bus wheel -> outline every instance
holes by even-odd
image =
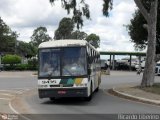
[[[99,90],[99,85],[95,90],[95,92],[98,92]]]
[[[92,97],[92,83],[91,81],[90,90],[90,96],[85,98],[86,101],[91,101]]]
[[[53,101],[55,100],[55,97],[50,97],[50,100]]]

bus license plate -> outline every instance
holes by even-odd
[[[58,94],[66,94],[66,91],[58,91]]]

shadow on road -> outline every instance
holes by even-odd
[[[99,94],[104,94],[102,90],[98,90],[100,91],[96,93],[97,92],[94,93],[91,101],[86,101],[85,98],[78,98],[80,97],[76,98],[56,98],[56,99],[52,101],[53,100],[48,100],[41,103],[41,104],[52,105],[72,105],[81,106],[85,105],[83,106],[90,105],[94,105],[95,104],[96,105],[99,101],[99,99],[96,99],[102,96]]]

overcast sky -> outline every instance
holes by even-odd
[[[35,29],[40,26],[45,26],[48,30],[49,35],[52,37],[54,36],[54,31],[58,28],[59,22],[63,17],[71,17],[71,15],[67,15],[67,12],[61,8],[61,4],[60,1],[62,0],[56,1],[55,5],[51,5],[48,0],[0,0],[0,17],[4,20],[6,24],[10,26],[12,30],[16,31],[20,34],[18,39],[24,41],[29,42],[34,29]],[[102,7],[103,1],[101,0],[86,0],[87,4],[88,2],[89,4],[91,15],[91,20],[85,20],[83,28],[81,30],[87,33],[87,34],[94,33],[100,36],[101,43],[100,44],[100,50],[117,51],[134,51],[133,43],[130,42],[130,38],[126,29],[124,26],[125,25],[129,24],[136,7],[134,0],[113,0],[114,2],[113,10],[110,12],[110,16],[111,17],[107,18],[102,14]]]

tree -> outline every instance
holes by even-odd
[[[1,18],[0,16],[0,44],[1,42],[0,48],[0,52],[5,52],[14,53],[15,49],[15,42],[18,36],[18,34],[14,31],[11,30]]]
[[[76,39],[85,40],[87,36],[87,33],[86,33],[82,31],[82,32],[78,30],[77,30],[71,33],[71,39]]]
[[[85,0],[80,0],[80,1],[77,5],[77,0],[67,0],[69,1],[65,0],[61,0],[62,4],[62,6],[66,11],[67,9],[67,13],[70,14],[71,9],[73,14],[72,19],[74,22],[74,23],[78,24],[77,25],[78,30],[80,27],[81,26],[83,26],[83,17],[84,15],[87,19],[91,17],[90,16],[89,8],[88,4],[85,3]],[[50,0],[51,3],[53,3],[57,0]]]
[[[147,56],[146,60],[145,65],[146,66],[144,72],[141,84],[142,87],[152,86],[154,82],[155,66],[155,61],[156,45],[156,33],[157,17],[157,12],[158,4],[158,0],[143,0],[141,3],[141,0],[134,0],[140,11],[144,17],[147,22],[147,24],[145,24],[148,34],[148,38],[147,39],[148,41]]]
[[[18,45],[17,44],[16,51],[18,52],[15,52],[21,56],[25,56],[24,57],[30,58],[36,55],[37,53],[37,47],[31,44],[32,43],[27,43],[23,41],[17,41]]]
[[[55,31],[55,35],[54,38],[55,40],[64,39],[76,39],[85,40],[89,42],[94,46],[97,48],[98,46],[99,48],[100,40],[99,36],[95,35],[97,34],[90,34],[88,37],[87,33],[83,32],[84,31],[80,31],[78,30],[74,31],[74,23],[71,18],[64,18],[60,21],[58,29]]]
[[[32,44],[37,47],[38,47],[40,43],[45,42],[51,40],[51,38],[47,33],[47,28],[45,27],[40,27],[36,28],[33,32],[33,33],[31,37],[31,44]]]
[[[93,34],[88,35],[86,39],[86,41],[87,41],[96,48],[98,48],[100,44],[100,39],[98,35],[91,33]]]
[[[73,30],[74,26],[74,24],[71,18],[64,18],[60,21],[58,29],[55,31],[55,34],[54,39],[56,40],[63,39],[67,39],[71,38],[71,34]]]
[[[148,35],[146,28],[144,28],[144,25],[147,24],[147,23],[143,16],[138,9],[133,16],[132,20],[131,18],[131,23],[128,25],[127,26],[128,32],[131,38],[131,41],[135,43],[135,48],[138,49],[142,50],[146,48],[147,44],[147,33]],[[158,14],[157,29],[156,50],[156,54],[160,54],[160,9],[158,9]]]
[[[143,87],[152,86],[154,82],[154,78],[155,60],[156,42],[156,30],[157,18],[157,14],[158,0],[134,0],[140,11],[144,17],[147,22],[146,27],[148,34],[147,41],[148,39],[147,54],[146,65],[143,76],[141,86]],[[77,0],[68,0],[70,1],[65,0],[61,0],[62,4],[62,7],[68,11],[69,14],[71,9],[73,10],[73,17],[77,15],[77,11],[76,13],[78,7],[77,6]],[[109,15],[109,10],[111,10],[113,5],[113,0],[103,0],[104,2],[103,6],[103,10],[102,10],[104,15],[107,16]],[[75,23],[79,23],[83,25],[83,22],[82,15],[88,17],[86,18],[90,18],[89,11],[89,7],[86,7],[87,12],[87,16],[84,11],[84,14],[83,11],[83,7],[82,9],[78,9],[79,13],[78,11],[79,14],[78,14],[80,22],[74,21]],[[87,6],[89,5],[85,4],[85,0],[82,0],[81,3],[82,3]],[[50,0],[51,3],[54,3],[55,0]]]

